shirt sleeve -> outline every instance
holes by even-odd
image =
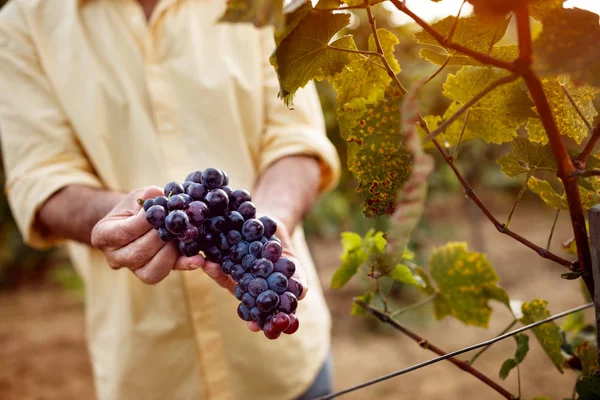
[[[294,98],[293,110],[289,110],[278,96],[279,84],[277,76],[273,66],[269,63],[269,59],[275,47],[272,29],[265,29],[261,32],[262,36],[264,86],[266,129],[262,136],[259,166],[259,173],[280,158],[293,155],[308,155],[316,157],[320,161],[321,171],[321,179],[320,192],[324,192],[332,189],[338,185],[340,173],[340,163],[337,151],[327,136],[323,114],[315,86],[312,82],[297,92]]]
[[[95,187],[102,186],[84,153],[58,101],[51,83],[45,74],[25,19],[18,7],[18,1],[5,6],[0,15],[0,137],[6,178],[5,191],[13,214],[25,242],[36,248],[47,248],[58,243],[60,238],[44,236],[36,226],[36,215],[40,208],[51,195],[67,185],[77,184]]]

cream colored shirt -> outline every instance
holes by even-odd
[[[0,11],[0,128],[7,179],[6,192],[25,241],[39,248],[62,243],[58,238],[44,237],[34,227],[36,212],[49,196],[65,185],[80,184],[126,192],[147,185],[162,185],[171,180],[181,181],[189,171],[214,166],[228,171],[231,187],[252,189],[258,175],[276,160],[287,155],[312,154],[321,159],[323,191],[335,186],[340,168],[336,152],[325,136],[323,118],[314,86],[298,92],[292,112],[277,97],[278,83],[268,58],[274,46],[270,30],[258,30],[248,24],[215,24],[224,9],[225,0],[161,0],[149,23],[135,0],[13,0]],[[299,228],[293,235],[294,244],[308,276],[310,291],[297,310],[301,325],[298,333],[269,342],[262,334],[250,333],[236,314],[237,300],[202,272],[174,272],[156,287],[142,284],[128,270],[111,270],[100,252],[78,243],[67,243],[72,260],[86,285],[86,325],[98,400],[233,399],[285,400],[298,396],[311,385],[329,350],[330,318],[302,232]]]

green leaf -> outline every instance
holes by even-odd
[[[335,273],[333,277],[330,285],[332,289],[338,289],[342,287],[355,275],[359,267],[367,260],[367,255],[363,249],[363,243],[362,239],[358,234],[351,232],[343,232],[341,235],[342,239],[341,240],[343,251],[340,257],[342,263]]]
[[[251,23],[257,27],[262,27],[268,25],[273,25],[277,28],[281,27],[283,23],[283,0],[228,0],[225,13],[219,20],[219,22],[237,22],[235,23],[246,22]]]
[[[514,358],[508,359],[504,362],[501,368],[499,373],[499,377],[503,380],[507,378],[511,370],[517,367],[523,361],[529,350],[529,337],[524,334],[519,334],[514,336],[517,343],[517,349]]]
[[[598,353],[596,345],[592,343],[588,342],[584,342],[575,348],[575,354],[581,362],[582,366],[582,374],[586,375],[594,371],[599,368],[598,363]]]
[[[563,373],[564,358],[562,354],[561,347],[564,341],[560,329],[556,323],[552,321],[539,326],[532,329],[539,342],[546,353],[560,372]],[[523,303],[522,307],[523,317],[521,320],[523,324],[529,324],[550,317],[550,312],[546,309],[547,303],[545,300],[535,299],[528,303]]]
[[[555,209],[558,209],[559,205],[563,209],[567,209],[567,203],[565,199],[555,191],[548,181],[536,178],[537,177],[530,177],[528,184],[528,189],[539,196],[546,204]]]
[[[392,213],[395,208],[396,192],[409,178],[412,168],[412,155],[406,146],[404,137],[400,131],[400,110],[401,94],[395,86],[390,86],[386,92],[386,99],[374,106],[367,106],[367,110],[362,116],[351,123],[347,136],[348,146],[348,161],[349,169],[354,175],[357,181],[357,192],[361,193],[364,201],[363,212],[367,217],[375,217],[380,215]]]
[[[588,128],[568,99],[560,84],[559,78],[547,78],[542,80],[543,88],[550,105],[555,120],[560,133],[569,137],[579,144],[588,136]],[[594,107],[593,100],[600,91],[599,89],[589,86],[575,86],[569,80],[565,85],[584,116],[591,123],[598,114]],[[531,141],[544,144],[548,142],[548,138],[539,118],[530,118],[526,127]]]
[[[430,259],[430,271],[438,286],[439,293],[434,302],[435,311],[437,320],[450,315],[469,325],[487,327],[492,310],[488,304],[489,300],[503,297],[508,299],[507,295],[503,296],[499,293],[505,292],[497,286],[498,276],[490,264],[485,254],[468,251],[466,243],[456,243],[447,244],[434,250]]]
[[[499,87],[488,94],[470,108],[468,124],[462,140],[465,140],[478,137],[489,143],[502,143],[512,141],[516,135],[516,130],[527,122],[528,118],[534,115],[530,108],[534,105],[520,83],[516,81]],[[505,71],[494,68],[466,66],[460,69],[456,75],[449,75],[444,85],[443,95],[454,101],[444,115],[444,119],[448,118],[480,92],[495,81],[507,75]],[[456,143],[462,130],[464,120],[460,118],[449,126],[445,133],[448,143]]]
[[[505,380],[508,376],[511,370],[517,367],[517,362],[512,358],[505,360],[501,367],[499,374],[499,377],[503,380]]]
[[[406,266],[402,264],[398,264],[391,272],[389,275],[393,280],[411,285],[420,288],[424,288],[427,286],[423,280],[418,274],[414,274],[412,270]]]
[[[281,42],[271,58],[271,63],[276,69],[280,84],[280,91],[279,95],[290,108],[295,92],[313,79],[321,80],[329,77],[333,77],[335,73],[340,72],[350,60],[349,53],[330,49],[329,43],[333,36],[349,23],[350,18],[349,14],[331,14],[326,12],[310,11]],[[355,48],[354,42],[351,37],[345,37],[335,41],[332,45],[339,48]]]
[[[574,313],[567,316],[561,328],[566,332],[577,332],[585,326],[584,314],[582,310],[578,312]]]
[[[557,168],[551,148],[548,146],[543,146],[531,143],[529,140],[517,137],[511,144],[511,153],[501,157],[496,161],[501,167],[502,172],[508,176],[514,177],[524,173],[532,173],[536,171],[544,171],[555,172]]]
[[[600,43],[600,28],[598,14],[585,10],[576,8],[555,10],[544,16],[542,32],[534,43],[535,67],[541,74],[569,74],[576,84],[585,83],[600,87]]]
[[[384,237],[383,232],[372,229],[365,235],[363,243],[363,248],[365,252],[369,255],[375,253],[384,253],[387,244],[387,240]]]
[[[476,51],[485,53],[504,36],[510,21],[510,17],[491,24],[476,17],[466,17],[464,18],[459,18],[452,38],[453,43],[459,44]],[[423,49],[420,56],[440,65],[445,61],[446,57],[450,58],[449,65],[480,65],[480,63],[470,57],[451,49],[447,49],[444,54],[436,53],[443,56],[441,63],[439,56],[432,55],[436,49]],[[432,27],[442,34],[445,37],[449,34],[456,21],[456,17],[449,16],[433,24]],[[430,34],[423,30],[415,34],[416,43],[433,45],[439,48],[439,44]],[[435,61],[429,60],[434,57]]]
[[[579,396],[578,399],[581,400],[598,400],[600,397],[600,377],[593,373],[588,375],[581,377],[577,380],[576,387],[576,391]]]
[[[442,48],[424,48],[419,51],[419,56],[434,64],[443,65],[449,57],[448,66],[463,66],[467,65],[476,66],[484,65],[477,60],[461,53],[454,53],[451,57],[449,52]],[[506,61],[513,61],[518,57],[519,51],[517,45],[504,45],[493,47],[490,55],[498,59]]]
[[[360,316],[365,314],[365,309],[360,305],[354,302],[353,303],[351,313],[351,315],[356,316]],[[373,293],[369,291],[370,292],[366,292],[363,296],[358,296],[357,299],[361,300],[367,304],[370,304],[373,298]]]

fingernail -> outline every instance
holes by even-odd
[[[193,269],[197,269],[202,267],[200,266],[195,264],[192,264],[189,266]]]

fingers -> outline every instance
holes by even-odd
[[[107,260],[110,266],[115,269],[125,267],[134,270],[143,266],[152,260],[153,258],[167,243],[162,241],[154,230],[151,229],[142,236],[127,245],[116,250],[107,252]]]
[[[154,285],[158,283],[167,277],[177,261],[179,254],[177,246],[173,243],[168,243],[158,251],[147,264],[137,269],[133,270],[134,275],[143,282],[147,284]]]
[[[220,265],[209,261],[207,261],[202,268],[214,281],[222,287],[228,290],[232,293],[234,293],[235,286],[236,284],[230,276],[223,273],[220,269]]]
[[[191,257],[180,256],[177,261],[173,269],[178,270],[186,271],[198,269],[204,265],[206,261],[202,255],[199,254]]]
[[[260,327],[256,321],[248,321],[247,324],[248,329],[253,332],[259,332],[261,331]]]

